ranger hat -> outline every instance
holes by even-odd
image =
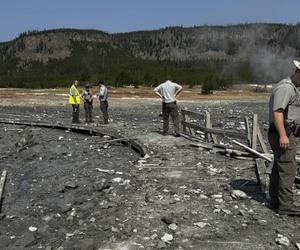
[[[293,61],[293,62],[297,68],[298,69],[300,69],[300,62],[296,60]]]

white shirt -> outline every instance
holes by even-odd
[[[159,93],[162,97],[162,101],[165,103],[171,103],[176,101],[175,93],[180,89],[182,89],[182,87],[180,85],[169,80],[167,80],[167,81],[161,84],[157,87],[154,90],[154,91]]]
[[[99,96],[99,100],[102,101],[106,101],[108,98],[108,91],[106,86],[105,85],[101,85],[100,90],[98,96]]]

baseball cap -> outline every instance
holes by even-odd
[[[298,69],[300,69],[300,62],[296,60],[293,60],[293,62]]]

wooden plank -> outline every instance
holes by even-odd
[[[205,118],[205,116],[206,115],[195,112],[183,109],[182,108],[181,113],[184,114],[191,116],[197,117],[199,119],[204,120]]]
[[[5,169],[2,173],[0,181],[0,211],[1,213],[2,198],[3,193],[4,191],[5,183],[7,175],[7,171]]]
[[[201,132],[208,133],[212,133],[216,134],[225,135],[233,137],[244,138],[242,139],[247,139],[247,135],[246,133],[242,131],[228,130],[212,128],[206,128],[206,127],[191,123],[189,123],[182,121],[182,124],[184,124],[188,127],[190,127],[196,130],[203,131]]]
[[[266,172],[266,168],[264,160],[260,158],[258,158],[254,161],[256,162],[255,167],[256,165],[256,171],[257,181],[260,186],[261,190],[261,191],[265,193],[266,191],[267,184],[266,181],[267,176]]]
[[[189,140],[194,141],[202,141],[204,140],[200,137],[197,137],[193,135],[191,135],[184,133],[179,133],[181,136]]]
[[[252,136],[252,143],[251,145],[252,149],[256,150],[257,146],[257,135],[258,131],[257,133],[258,123],[258,118],[257,114],[254,114],[253,117],[253,127],[252,131],[253,129],[252,133],[253,131]]]
[[[138,165],[135,167],[143,169],[174,169],[183,171],[188,170],[197,170],[196,167],[191,168],[179,167],[169,167],[157,166],[159,167],[149,166]]]
[[[257,151],[239,142],[235,140],[232,140],[233,143],[238,145],[242,147],[248,151],[259,157],[264,159],[268,161],[268,162],[272,162],[272,159]]]
[[[261,131],[258,125],[257,127],[257,131],[258,139],[262,148],[262,149],[264,153],[268,153],[268,150],[263,138]]]
[[[216,144],[202,143],[196,142],[198,143],[190,143],[191,146],[196,147],[200,147],[209,150],[214,150],[214,152],[228,155],[232,157],[238,156],[249,157],[253,155],[248,152],[242,151],[231,148],[225,147],[227,146],[222,145],[222,147],[220,147],[220,144]]]
[[[251,146],[251,132],[249,122],[249,118],[247,117],[244,118],[245,122],[245,126],[247,135],[248,146],[252,147]]]
[[[125,141],[123,142],[128,141],[131,139],[122,138],[118,138],[116,139],[107,140],[101,141],[96,141],[97,144],[102,144],[107,143],[118,142]]]
[[[3,124],[13,124],[29,126],[33,126],[47,128],[52,128],[66,130],[86,134],[90,134],[92,131],[92,135],[102,135],[100,136],[108,135],[112,138],[116,138],[116,140],[118,136],[110,135],[106,133],[103,133],[103,132],[96,128],[91,129],[91,128],[84,127],[72,124],[72,125],[65,126],[58,123],[57,124],[47,123],[28,121],[18,121],[6,120],[0,119],[0,123]],[[130,140],[128,141],[121,141],[122,144],[129,146],[141,155],[142,157],[146,155],[147,153],[146,149],[140,144],[134,140]]]

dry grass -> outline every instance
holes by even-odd
[[[0,89],[0,105],[24,106],[29,105],[67,105],[68,93],[68,88],[48,89],[16,89],[9,88],[5,89]],[[201,90],[197,88],[190,89],[186,87],[180,95],[178,99],[184,101],[198,101],[221,100],[228,100],[259,101],[267,101],[270,93],[260,93],[247,89],[238,89],[234,88],[229,90],[221,91],[214,91],[214,93],[210,95],[201,95]],[[130,98],[134,99],[147,98],[157,98],[150,87],[141,87],[137,88],[109,88],[109,97],[113,99]],[[94,95],[98,92],[98,88],[94,87],[92,90]]]

